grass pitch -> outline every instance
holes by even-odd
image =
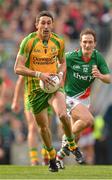
[[[66,179],[70,180],[71,179],[77,179],[75,180],[82,179],[86,179],[84,180],[91,179],[112,179],[112,166],[97,166],[91,165],[93,166],[85,165],[73,165],[65,166],[67,167],[63,170],[59,170],[59,172],[49,172],[47,166],[35,166],[31,167],[29,166],[25,166],[3,165],[5,166],[0,165],[0,179],[28,179],[26,180],[31,179]]]

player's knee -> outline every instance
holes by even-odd
[[[49,131],[49,130],[48,126],[43,126],[40,128],[42,133],[45,133]]]
[[[37,128],[33,125],[35,124],[30,124],[28,128],[30,132],[34,132],[33,133],[37,132]]]
[[[67,121],[68,117],[66,113],[64,112],[63,114],[62,111],[59,115],[59,118],[63,124],[64,123]]]

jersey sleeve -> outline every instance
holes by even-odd
[[[71,62],[71,53],[73,52],[66,52],[65,55],[66,59],[66,63],[68,67],[70,66]]]
[[[98,64],[97,63],[98,68],[102,74],[109,74],[110,72],[107,64],[103,56],[99,53],[98,56],[97,60],[99,61],[97,62]]]
[[[60,61],[65,55],[65,44],[63,39],[60,40],[60,45],[59,54],[58,57]]]
[[[29,38],[27,37],[25,38],[24,38],[20,45],[19,54],[25,56],[27,58],[28,57],[30,52],[29,47]]]

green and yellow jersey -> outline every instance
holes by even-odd
[[[64,40],[59,36],[57,34],[51,33],[50,37],[48,41],[49,42],[44,42],[40,39],[39,38],[37,33],[36,32],[32,32],[34,33],[29,34],[22,42],[20,46],[19,54],[22,55],[23,55],[27,58],[26,65],[29,69],[46,73],[57,73],[58,69],[58,61],[63,57],[64,53]],[[28,91],[28,95],[29,94],[32,92],[30,91],[34,91],[40,88],[39,85],[39,81],[37,78],[33,77],[25,77],[25,86]]]

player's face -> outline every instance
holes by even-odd
[[[80,41],[80,45],[82,49],[83,56],[85,56],[90,57],[96,45],[96,43],[92,34],[86,34],[88,35],[83,35]]]
[[[44,16],[40,17],[38,24],[37,23],[36,27],[38,31],[39,36],[40,35],[42,39],[46,39],[50,37],[49,36],[53,28],[53,22],[51,18],[47,16]]]

